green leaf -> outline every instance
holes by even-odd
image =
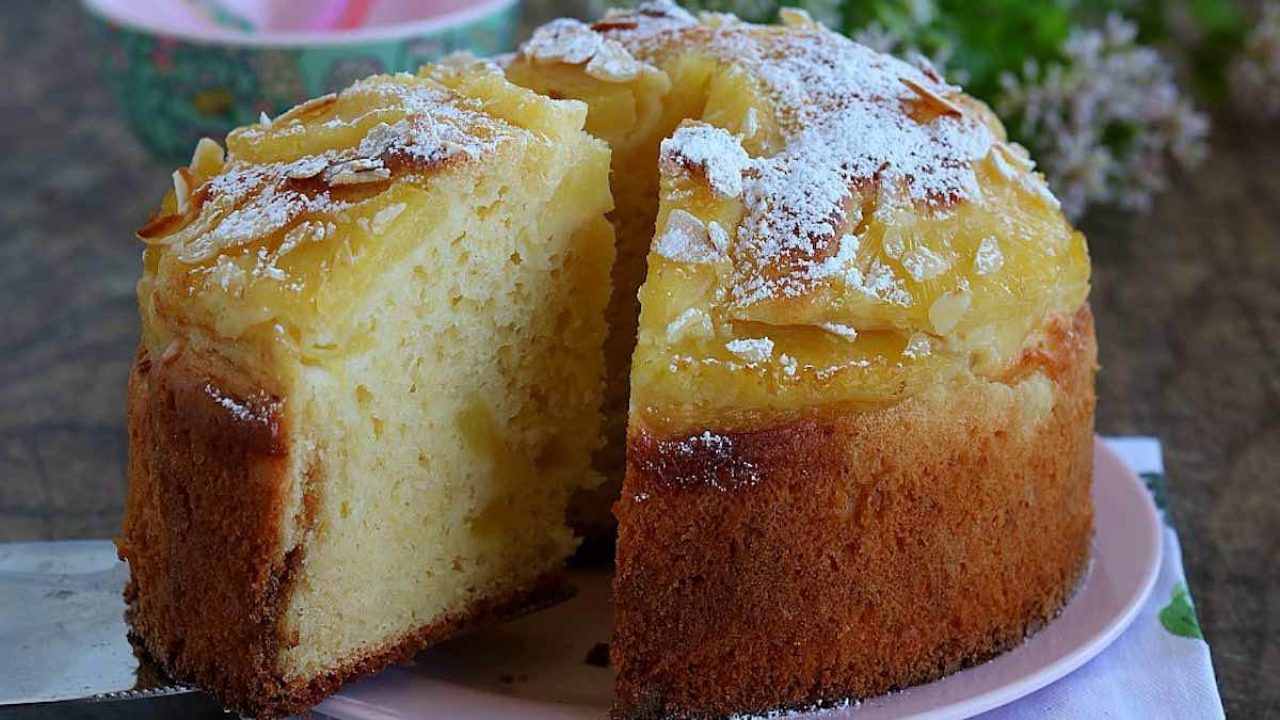
[[[1172,634],[1182,637],[1204,640],[1198,621],[1191,598],[1185,583],[1179,582],[1174,586],[1170,602],[1159,612],[1159,619],[1163,627]]]

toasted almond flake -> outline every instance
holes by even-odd
[[[949,261],[926,247],[921,246],[913,249],[904,254],[901,261],[908,274],[917,282],[922,282],[936,278],[946,272],[950,267]]]
[[[929,318],[936,334],[945,335],[951,332],[960,321],[969,308],[972,298],[970,293],[962,289],[956,289],[943,294],[934,301],[929,310]]]
[[[614,30],[632,30],[638,28],[638,23],[634,18],[623,15],[612,14],[606,14],[606,16],[591,25],[592,29],[601,32],[606,32]],[[609,12],[614,14],[617,9],[611,8]]]
[[[1047,206],[1055,210],[1060,209],[1061,205],[1060,202],[1048,187],[1047,181],[1040,173],[1034,173],[1027,176],[1028,180],[1025,183],[1036,197],[1037,197]]]
[[[334,174],[326,180],[332,186],[346,186],[382,182],[390,179],[391,175],[390,171],[384,167],[379,169],[355,173],[346,173]]]
[[[194,178],[190,169],[186,167],[180,167],[172,173],[172,179],[175,196],[177,214],[185,215],[191,210],[191,195],[193,190]]]
[[[207,137],[202,137],[197,143],[189,166],[194,173],[204,177],[212,176],[221,170],[225,163],[225,151],[219,143]]]
[[[932,353],[932,339],[925,333],[917,332],[912,334],[902,352],[903,356],[912,359],[927,357]]]
[[[828,333],[850,342],[853,342],[858,336],[857,330],[851,326],[838,323],[823,323],[818,326]]]
[[[292,179],[308,179],[314,177],[324,171],[329,165],[329,160],[322,156],[309,156],[301,159],[290,164],[285,172],[286,176]]]
[[[778,10],[778,18],[781,24],[788,27],[809,28],[820,27],[820,24],[815,21],[808,12],[800,8],[792,7],[783,7]]]
[[[1003,267],[1004,258],[996,238],[992,236],[988,236],[981,241],[976,251],[973,266],[975,275],[984,276],[998,271]]]
[[[176,360],[183,350],[183,345],[180,339],[174,339],[163,350],[161,356],[161,363],[167,365]]]
[[[360,157],[339,163],[332,168],[336,172],[364,172],[382,168],[383,165],[380,159],[368,157]]]
[[[639,75],[644,67],[620,43],[602,35],[580,21],[563,18],[541,26],[521,48],[521,53],[537,63],[562,63],[572,65],[583,65],[585,74],[607,82],[626,82]]]
[[[994,146],[1009,162],[1025,171],[1030,171],[1034,169],[1036,165],[1034,161],[1030,158],[1029,152],[1021,145],[1017,143],[995,142]]]
[[[338,102],[338,96],[335,92],[308,100],[287,111],[277,119],[283,121],[302,120],[319,115]]]
[[[154,218],[141,228],[136,231],[136,236],[145,243],[149,245],[160,245],[172,243],[172,234],[184,224],[186,217],[180,214],[169,214]]]
[[[370,224],[370,229],[374,235],[381,235],[392,222],[406,209],[406,203],[396,203],[382,208],[375,213],[371,219]]]
[[[439,146],[442,153],[443,157],[447,158],[459,155],[464,155],[469,159],[475,156],[475,150],[472,146],[456,142],[447,139],[441,141]]]
[[[740,135],[743,140],[748,140],[756,136],[759,131],[758,111],[754,106],[748,108],[743,117],[740,128]]]
[[[333,186],[353,185],[385,181],[391,177],[390,170],[383,166],[380,160],[373,158],[357,158],[328,167],[324,172],[324,181]]]
[[[638,77],[644,67],[637,60],[618,43],[606,40],[594,54],[584,68],[584,72],[588,75],[607,82],[626,82]]]
[[[708,227],[696,216],[684,210],[676,208],[668,214],[663,234],[654,243],[653,251],[658,255],[673,261],[692,264],[702,264],[713,263],[722,257],[722,253],[713,241]]]
[[[715,221],[710,221],[707,225],[708,237],[713,247],[719,256],[723,256],[728,251],[730,239],[727,233],[721,225]]]
[[[714,332],[710,316],[703,311],[696,308],[689,308],[669,323],[666,329],[666,338],[668,343],[675,344],[689,338],[706,339],[712,337]]]
[[[685,122],[671,136],[663,140],[660,147],[660,160],[668,170],[699,174],[704,177],[712,193],[723,198],[739,198],[743,192],[743,175],[750,167],[751,159],[738,138],[722,128],[699,122]]]
[[[964,112],[960,107],[913,79],[908,77],[900,77],[900,81],[909,88],[929,106],[940,114],[958,117],[963,116]]]

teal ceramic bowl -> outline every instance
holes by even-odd
[[[141,142],[158,157],[171,162],[186,162],[199,137],[221,138],[232,128],[257,121],[261,113],[275,115],[308,98],[339,90],[357,79],[379,73],[416,70],[422,64],[458,50],[483,56],[512,50],[519,22],[518,0],[461,0],[407,3],[420,19],[366,26],[335,32],[304,30],[269,30],[253,32],[193,22],[187,0],[83,0],[104,56],[104,71],[127,121]]]

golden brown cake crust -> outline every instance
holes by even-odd
[[[131,577],[125,592],[130,633],[172,678],[206,689],[227,708],[262,719],[305,711],[348,681],[410,658],[418,651],[474,625],[513,614],[526,607],[566,596],[570,592],[562,572],[547,573],[520,589],[482,599],[461,611],[391,640],[319,676],[288,682],[275,668],[279,651],[287,642],[280,618],[302,550],[281,551],[287,449],[281,400],[261,391],[230,386],[192,353],[170,352],[157,359],[140,347],[129,382],[130,482],[124,525],[116,544],[121,558],[129,563]]]
[[[632,420],[625,487],[615,509],[620,524],[612,659],[618,670],[615,716],[624,717],[710,717],[818,705],[871,696],[936,678],[1009,649],[1057,614],[1074,591],[1087,565],[1092,533],[1090,493],[1096,350],[1092,319],[1087,304],[1073,318],[1049,320],[1042,342],[1028,349],[1006,378],[1012,382],[1040,371],[1052,383],[1053,409],[1037,425],[1028,428],[1026,398],[980,382],[873,411],[830,411],[754,432],[658,438]]]

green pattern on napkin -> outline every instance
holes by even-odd
[[[1172,527],[1167,508],[1167,493],[1164,474],[1160,472],[1141,472],[1139,475],[1147,489],[1166,524]]]
[[[1168,632],[1178,636],[1204,640],[1187,586],[1182,582],[1178,582],[1174,586],[1170,602],[1160,610],[1159,615],[1160,622]]]

